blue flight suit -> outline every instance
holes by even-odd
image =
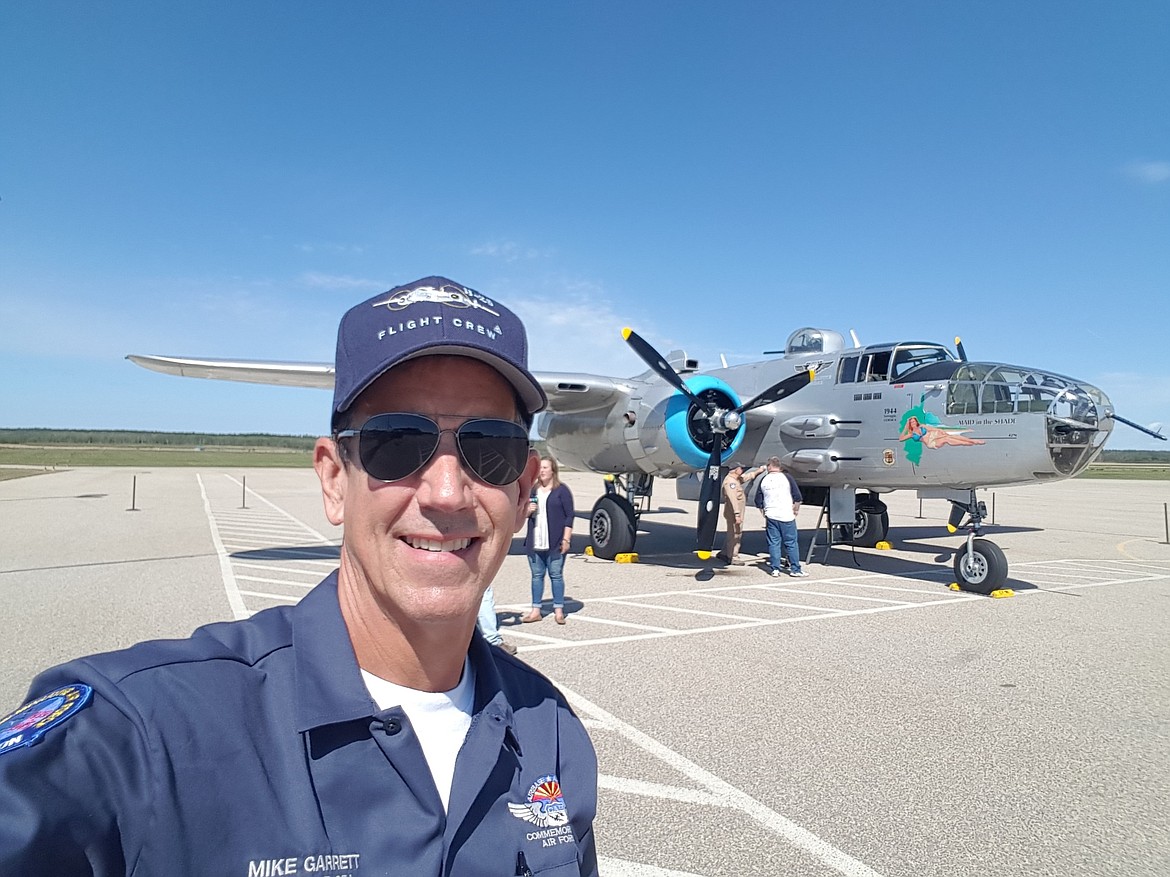
[[[207,625],[185,640],[152,641],[121,651],[76,660],[42,673],[32,684],[31,698],[62,689],[72,701],[57,711],[63,716],[30,746],[28,729],[40,716],[34,710],[0,721],[0,874],[24,877],[163,875],[170,877],[353,877],[437,875],[597,875],[592,821],[596,810],[597,759],[585,728],[543,675],[473,636],[468,654],[475,673],[474,716],[458,757],[446,815],[409,719],[398,706],[379,712],[362,680],[339,607],[335,572],[296,605],[265,610],[247,620]],[[92,688],[88,704],[76,698]]]

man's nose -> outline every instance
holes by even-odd
[[[454,432],[446,431],[440,435],[439,443],[432,457],[420,472],[420,481],[416,495],[421,503],[433,506],[457,508],[469,504],[474,478],[465,468],[457,448]]]

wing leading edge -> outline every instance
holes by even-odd
[[[180,376],[275,385],[332,389],[334,382],[334,367],[327,363],[308,363],[244,360],[203,359],[147,355],[128,355],[127,359],[142,367],[158,372]]]
[[[272,385],[332,389],[334,382],[334,366],[328,363],[318,363],[190,358],[150,355],[128,355],[127,359],[144,368],[171,375]],[[603,376],[569,373],[533,372],[549,399],[549,408],[561,414],[593,410],[610,405],[629,393],[630,388],[626,382]]]

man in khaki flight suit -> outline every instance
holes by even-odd
[[[748,483],[763,471],[763,467],[758,467],[745,472],[742,463],[732,461],[729,465],[729,470],[722,484],[722,489],[724,497],[723,512],[726,524],[726,537],[724,546],[717,558],[729,564],[742,565],[743,561],[739,561],[737,557],[743,534],[743,522],[746,504],[743,485]]]

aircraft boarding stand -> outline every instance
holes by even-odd
[[[827,513],[829,521],[825,525],[826,540],[824,546],[824,555],[821,562],[826,563],[834,541],[833,536],[834,529],[838,527],[848,527],[847,532],[852,533],[856,515],[854,487],[847,488],[831,488],[827,490],[809,546],[804,563],[812,563],[814,553],[818,546],[818,538]]]

